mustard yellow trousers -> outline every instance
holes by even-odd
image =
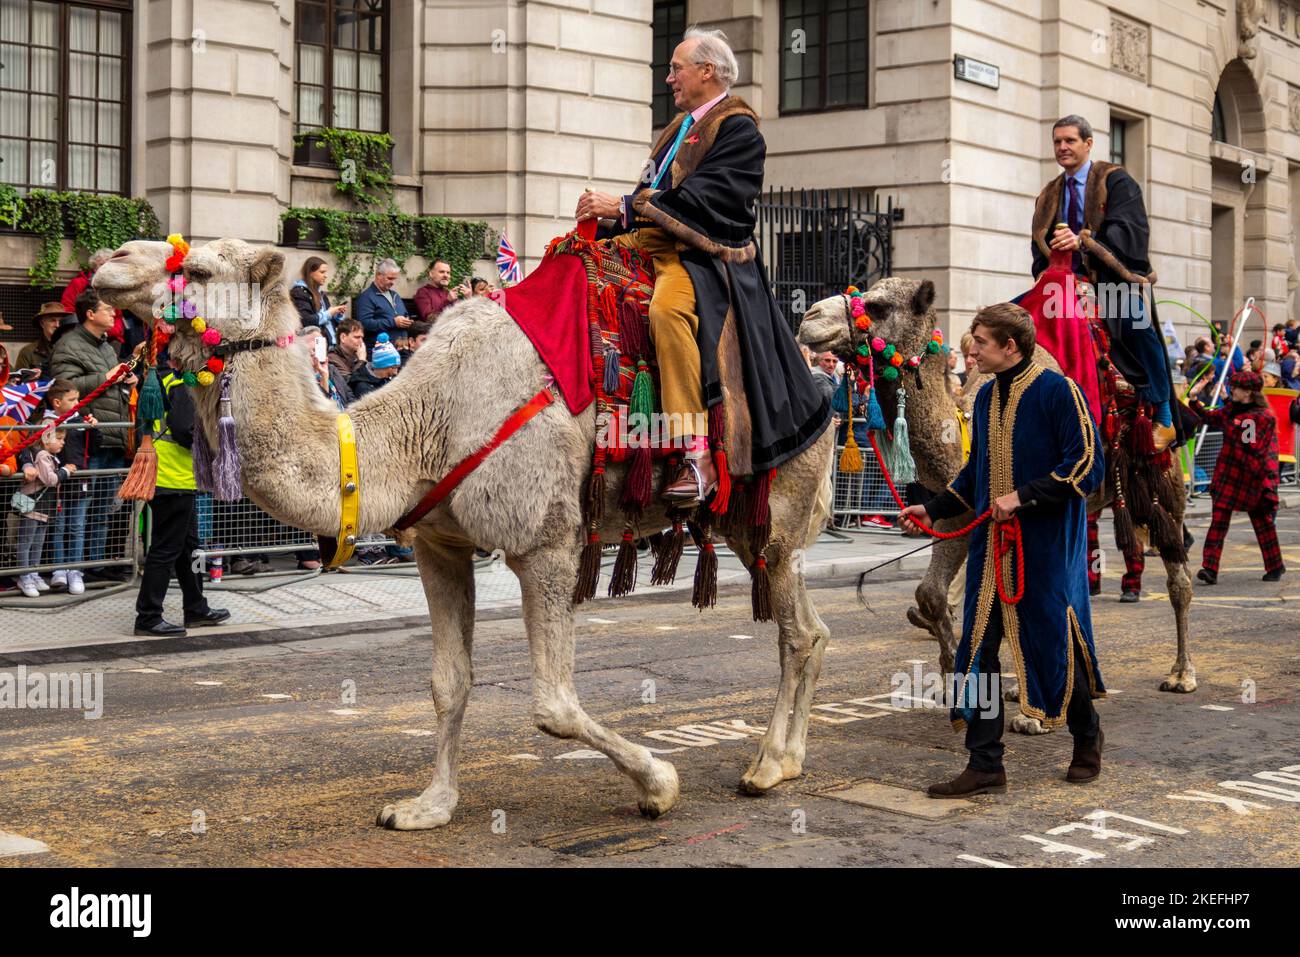
[[[707,418],[702,387],[700,354],[697,341],[698,325],[693,284],[677,253],[676,242],[668,233],[656,227],[645,227],[613,238],[614,244],[637,249],[653,260],[655,283],[649,310],[650,333],[656,353],[660,378],[661,404],[670,438],[707,435]]]

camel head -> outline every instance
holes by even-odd
[[[101,297],[115,307],[129,311],[152,324],[154,303],[161,298],[166,288],[165,260],[173,253],[169,243],[157,241],[130,241],[121,246],[109,261],[101,266],[95,273],[92,284]]]
[[[935,291],[932,281],[889,277],[877,281],[868,291],[866,297],[866,314],[872,322],[868,330],[859,329],[851,312],[848,296],[839,295],[816,302],[805,314],[798,331],[798,340],[816,353],[830,351],[851,364],[859,348],[877,336],[894,346],[907,357],[923,351],[938,321],[933,310]]]
[[[190,250],[182,265],[186,283],[182,293],[169,291],[166,261],[173,251],[168,243],[136,241],[126,243],[96,272],[93,282],[100,294],[113,305],[128,309],[152,324],[162,317],[166,305],[183,299],[194,304],[194,313],[203,319],[206,327],[219,331],[223,342],[257,338],[277,339],[297,329],[296,314],[289,306],[282,254],[272,248],[254,246],[237,239],[220,239]],[[200,370],[211,352],[187,319],[175,319],[176,333],[171,342],[170,353],[185,369]]]

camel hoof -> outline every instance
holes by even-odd
[[[385,806],[379,813],[376,820],[378,826],[390,830],[424,830],[445,826],[451,819],[452,807],[422,804],[420,798],[410,798]]]
[[[1159,687],[1160,691],[1186,694],[1195,692],[1197,688],[1197,682],[1194,674],[1186,674],[1173,673],[1163,681]]]
[[[929,619],[925,618],[919,610],[915,607],[909,607],[906,613],[907,619],[914,627],[932,634],[933,624]]]
[[[638,784],[638,807],[642,815],[651,819],[657,818],[672,809],[678,802],[680,793],[678,776],[673,765],[668,762],[655,759],[653,763],[652,770],[645,785]]]
[[[754,760],[741,778],[740,789],[742,793],[753,796],[764,794],[786,779],[783,762],[764,754],[760,754]]]
[[[1040,720],[1023,715],[1016,715],[1011,722],[1012,730],[1017,733],[1028,735],[1038,735],[1051,733],[1052,729],[1045,727]]]

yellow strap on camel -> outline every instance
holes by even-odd
[[[336,420],[340,452],[340,480],[341,502],[339,528],[334,556],[328,561],[328,567],[337,568],[351,558],[356,544],[358,528],[360,495],[359,490],[359,474],[355,436],[352,420],[347,413],[340,413]]]

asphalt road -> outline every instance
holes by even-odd
[[[1062,781],[1071,748],[1067,733],[1008,737],[1009,791],[964,802],[928,802],[923,787],[960,771],[965,753],[943,710],[891,707],[891,675],[936,667],[935,645],[903,619],[915,582],[873,575],[864,609],[849,582],[823,583],[812,595],[831,631],[803,777],[755,799],[735,787],[769,715],[778,672],[774,625],[749,621],[747,589],[722,594],[716,610],[700,615],[681,596],[605,602],[579,616],[579,693],[592,716],[633,740],[669,751],[681,779],[682,803],[656,822],[638,816],[633,788],[608,761],[531,727],[527,649],[519,619],[480,621],[475,637],[475,687],[466,718],[458,811],[448,827],[400,834],[373,825],[380,807],[423,790],[432,775],[436,721],[428,691],[429,639],[412,629],[90,663],[39,664],[32,671],[103,671],[103,717],[93,721],[66,710],[0,710],[0,865],[677,865],[1114,866],[1293,865],[1300,850],[1300,509],[1280,512],[1282,544],[1292,571],[1280,584],[1260,583],[1261,562],[1246,520],[1234,526],[1217,588],[1198,587],[1190,620],[1199,691],[1177,696],[1156,690],[1173,661],[1173,629],[1159,561],[1151,559],[1142,603],[1120,605],[1115,571],[1093,609],[1103,675],[1114,694],[1098,704],[1107,737],[1103,776],[1087,786]],[[49,851],[28,855],[22,839],[44,843]]]

